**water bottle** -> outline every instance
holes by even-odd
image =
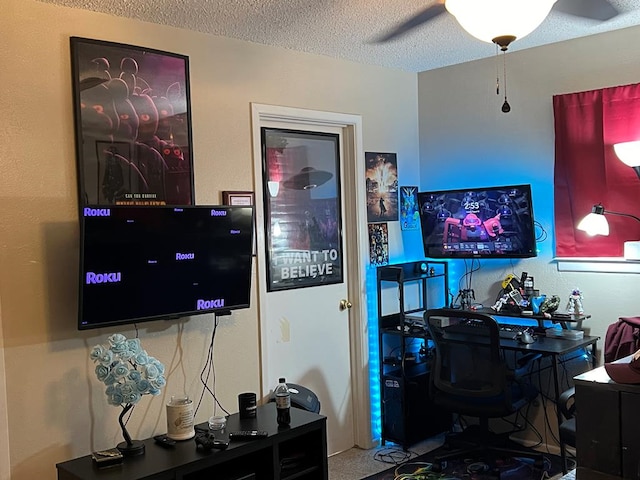
[[[291,420],[290,413],[290,392],[286,384],[285,378],[281,377],[277,386],[274,391],[276,403],[277,415],[277,422],[279,426],[288,426]]]

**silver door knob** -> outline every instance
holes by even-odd
[[[345,299],[342,299],[340,302],[340,310],[342,311],[352,308],[352,303],[349,301]]]

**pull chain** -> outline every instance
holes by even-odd
[[[499,70],[499,52],[497,43],[495,44],[496,50],[495,58],[496,72],[496,95],[500,95]]]
[[[508,113],[512,110],[511,109],[510,105],[507,100],[507,87],[506,64],[506,50],[504,50],[503,53],[503,72],[504,94],[504,102],[501,109],[503,113]]]

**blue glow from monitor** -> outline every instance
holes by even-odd
[[[461,144],[460,158],[449,158],[445,165],[468,165],[470,154],[473,158],[480,156],[486,162],[483,169],[474,169],[472,182],[466,176],[461,179],[452,177],[450,167],[428,168],[428,175],[423,168],[419,191],[431,189],[446,189],[460,187],[477,187],[504,183],[504,179],[496,181],[496,172],[504,172],[504,166],[513,162],[513,149],[511,145],[506,145],[497,151],[493,147],[486,149],[481,145],[478,152],[478,145],[469,146]],[[509,184],[531,184],[532,196],[535,206],[534,217],[536,221],[535,232],[538,257],[550,258],[554,255],[553,234],[554,187],[548,178],[548,172],[543,169],[509,169]],[[375,266],[368,266],[366,273],[366,286],[368,321],[369,368],[372,433],[374,439],[380,439],[382,432],[380,374],[377,298],[377,270]],[[423,260],[422,237],[417,231],[402,231],[403,256],[390,255],[389,264]],[[459,280],[465,273],[465,263],[461,260],[446,260],[448,264],[449,284],[448,304],[458,295]],[[533,154],[526,154],[537,150],[518,147],[520,154],[518,161],[521,165],[536,165],[540,160]],[[510,260],[495,259],[490,261],[494,268],[510,265]],[[500,317],[506,323],[515,323],[520,319]],[[584,354],[583,359],[590,360],[589,354]],[[526,319],[522,322],[532,322]]]
[[[371,409],[371,417],[372,439],[380,439],[382,435],[381,398],[381,385],[380,372],[381,365],[379,354],[378,308],[377,299],[377,267],[371,265],[367,268],[366,275],[366,287],[368,322],[369,375],[369,382]],[[464,272],[464,266],[461,262],[451,261],[447,261],[448,267],[449,279],[458,278],[460,271]],[[394,258],[389,264],[396,264],[413,261],[418,261],[423,259]],[[417,338],[413,346],[416,352],[417,352],[423,342]],[[446,305],[438,305],[438,307],[443,307]]]

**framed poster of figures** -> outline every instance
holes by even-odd
[[[192,148],[188,57],[181,55],[140,47],[77,37],[70,37],[76,140],[79,199],[79,205],[189,205],[194,203],[193,187]]]
[[[365,152],[366,172],[367,220],[370,223],[379,222],[398,221],[398,183],[397,160],[395,153],[381,153]]]

